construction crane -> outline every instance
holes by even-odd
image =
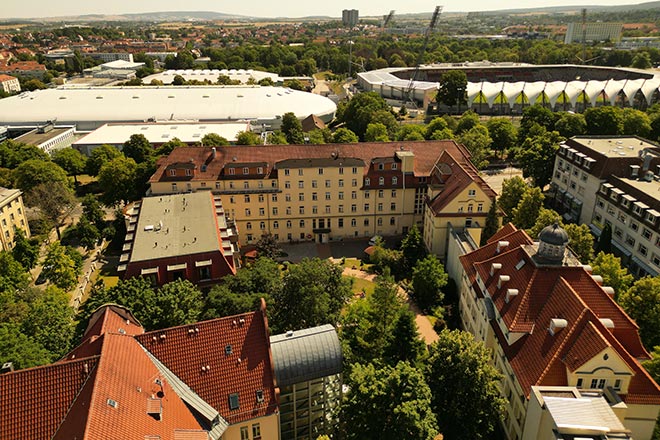
[[[391,21],[395,13],[395,10],[391,10],[388,15],[384,16],[383,15],[382,30],[383,30],[386,28]]]
[[[414,70],[407,88],[405,91],[405,99],[414,103],[414,100],[412,94],[414,87],[414,82],[416,79],[419,72],[420,68],[428,43],[430,36],[434,29],[436,25],[443,8],[443,6],[436,6],[429,25],[425,32],[423,44],[417,58],[415,70]]]

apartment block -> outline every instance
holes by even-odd
[[[494,194],[480,177],[469,160],[470,154],[464,147],[452,141],[408,142],[312,145],[237,146],[206,148],[189,147],[176,149],[166,158],[160,160],[157,170],[150,180],[150,195],[203,191],[210,191],[221,196],[226,213],[239,226],[241,245],[254,244],[264,233],[271,233],[279,241],[315,241],[320,243],[354,237],[384,236],[405,234],[414,225],[425,231],[439,230],[428,243],[436,254],[443,255],[446,249],[443,220],[434,220],[436,216],[449,213],[455,224],[472,225],[472,220],[485,215]],[[443,185],[451,186],[452,191],[446,191],[430,213],[426,214],[429,201],[438,199]],[[464,206],[447,202],[460,197]],[[448,171],[443,174],[437,169],[442,163]],[[468,200],[476,200],[469,211]],[[455,179],[462,181],[454,186]]]
[[[21,91],[21,87],[18,78],[8,75],[0,74],[0,91],[7,93],[15,93]]]
[[[15,231],[17,228],[23,230],[28,238],[30,235],[30,231],[28,221],[25,212],[21,191],[16,189],[9,189],[0,187],[0,223],[1,227],[0,242],[4,251],[9,251],[14,248]]]

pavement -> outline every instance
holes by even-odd
[[[512,177],[517,176],[522,177],[522,170],[518,168],[509,167],[501,170],[482,171],[481,175],[484,180],[498,195],[501,194],[503,181]]]

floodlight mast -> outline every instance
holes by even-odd
[[[412,75],[408,86],[405,92],[405,99],[414,103],[414,99],[412,96],[414,86],[414,82],[419,72],[420,68],[428,43],[430,36],[434,29],[436,25],[443,8],[443,6],[436,6],[432,16],[428,27],[425,32],[423,44],[418,56],[415,69]]]

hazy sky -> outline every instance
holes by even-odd
[[[19,17],[43,17],[90,14],[106,14],[163,11],[211,11],[261,17],[297,17],[315,15],[340,16],[342,9],[359,9],[361,15],[383,15],[394,9],[401,13],[433,11],[436,4],[445,4],[445,11],[472,11],[549,6],[583,5],[588,3],[584,0],[549,0],[545,1],[531,0],[464,0],[460,2],[450,2],[422,0],[341,0],[337,1],[317,0],[279,0],[223,1],[198,0],[187,2],[176,0],[113,0],[109,1],[89,0],[4,0],[0,9],[0,18]],[[590,0],[590,4],[607,5],[637,4],[642,0]]]

